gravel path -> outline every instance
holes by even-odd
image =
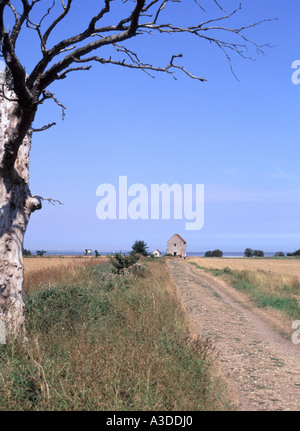
[[[280,333],[280,324],[276,325],[276,319],[265,310],[255,308],[247,296],[235,290],[222,280],[194,267],[186,261],[170,260],[168,266],[172,277],[177,287],[178,293],[187,312],[192,329],[198,336],[211,338],[216,351],[216,363],[220,373],[228,385],[233,399],[238,405],[238,409],[246,411],[255,411],[300,410],[300,345],[294,345],[291,340],[292,328],[289,335]]]

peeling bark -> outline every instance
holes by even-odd
[[[29,188],[29,156],[31,145],[31,137],[28,132],[19,148],[13,169],[8,172],[2,169],[0,180],[0,319],[5,322],[7,335],[16,338],[24,336],[25,332],[24,305],[22,289],[23,285],[23,265],[22,252],[24,235],[32,212],[42,207],[40,199],[32,197]],[[14,92],[6,85],[5,94],[8,99],[0,98],[0,166],[4,165],[3,160],[7,152],[8,145],[19,121],[18,115],[20,111],[17,102],[10,101],[15,99]]]

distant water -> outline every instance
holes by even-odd
[[[86,255],[84,250],[77,251],[79,250],[49,250],[51,251],[47,251],[46,256],[60,255],[67,256],[82,256]],[[223,257],[242,257],[244,256],[244,252],[223,252]],[[112,251],[99,251],[100,255],[110,255],[121,251],[121,253],[129,253],[129,251],[127,250],[114,250]],[[187,252],[187,256],[196,256],[203,257],[205,254],[205,252],[200,251],[198,252]],[[274,256],[275,252],[264,252],[265,256],[268,257]],[[92,255],[96,255],[95,254],[93,249]],[[34,250],[31,254],[35,254]]]

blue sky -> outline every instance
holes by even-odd
[[[263,24],[246,34],[259,43],[270,43],[274,47],[265,50],[266,56],[253,54],[257,61],[244,60],[233,54],[232,61],[237,80],[232,73],[225,57],[216,47],[189,37],[140,38],[130,42],[129,47],[138,51],[142,60],[165,66],[173,53],[183,52],[182,64],[193,73],[204,77],[209,81],[202,83],[190,79],[178,70],[176,81],[166,75],[157,75],[154,80],[142,72],[95,64],[90,72],[77,73],[49,88],[67,108],[65,122],[61,121],[61,111],[49,102],[42,107],[35,122],[36,127],[55,121],[57,126],[45,132],[34,135],[31,156],[31,170],[30,183],[31,193],[60,200],[64,205],[53,206],[45,202],[43,210],[33,214],[25,238],[24,248],[52,250],[83,250],[88,247],[101,251],[128,250],[137,238],[148,242],[150,250],[158,248],[165,252],[167,240],[177,232],[187,241],[188,251],[204,251],[217,248],[227,251],[242,251],[247,247],[272,251],[293,251],[300,247],[300,198],[299,137],[300,85],[292,85],[292,62],[300,58],[300,39],[297,33],[300,14],[300,3],[296,0],[285,2],[277,0],[249,0],[242,2],[244,8],[234,20],[239,23],[246,24],[266,18],[278,18],[278,21]],[[185,231],[185,220],[99,220],[96,215],[97,198],[96,189],[100,184],[109,183],[117,186],[119,176],[127,176],[129,184],[141,183],[150,188],[151,184],[205,184],[205,221],[203,229],[196,231]],[[195,22],[194,1],[188,1],[180,13],[176,3],[172,5],[171,18],[177,22]],[[56,38],[69,34],[88,17],[88,9],[85,14],[75,13],[72,21],[59,28]],[[31,44],[30,51],[25,43],[21,47],[23,59],[29,57],[27,67],[29,71],[35,54]],[[214,16],[217,10],[208,8],[210,2],[206,0],[207,14],[198,11],[201,20]],[[224,1],[226,10],[231,10],[240,2]],[[86,8],[94,6],[90,0],[85,2]]]

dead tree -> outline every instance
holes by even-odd
[[[231,64],[231,55],[235,53],[244,58],[248,57],[247,50],[251,46],[261,52],[265,46],[259,45],[248,38],[247,31],[259,25],[262,21],[238,27],[230,27],[230,20],[239,12],[240,6],[227,14],[216,0],[210,0],[215,7],[216,16],[205,20],[205,12],[198,0],[100,0],[94,3],[99,4],[97,12],[92,13],[83,31],[53,44],[53,35],[59,35],[64,21],[77,7],[77,13],[91,9],[82,2],[80,6],[72,0],[0,0],[0,38],[1,56],[6,65],[4,82],[0,85],[0,319],[5,322],[7,333],[16,338],[24,334],[24,305],[22,293],[23,276],[22,248],[24,235],[32,212],[41,209],[42,197],[32,196],[29,186],[29,156],[33,132],[48,130],[54,122],[34,130],[33,125],[38,107],[47,100],[52,100],[60,106],[64,114],[64,107],[49,89],[54,81],[65,79],[71,73],[77,71],[88,71],[93,63],[114,65],[127,68],[138,69],[150,75],[160,72],[170,75],[176,79],[176,72],[181,72],[196,80],[203,82],[205,78],[195,75],[180,63],[182,54],[175,51],[166,65],[158,66],[143,62],[137,52],[133,52],[126,44],[130,39],[148,37],[150,33],[175,35],[188,34],[192,37],[207,41],[221,49]],[[21,38],[25,38],[29,31],[35,32],[40,54],[32,70],[26,70],[20,59],[18,51],[18,43]],[[191,22],[197,16],[197,23],[188,27],[171,24],[168,19],[168,6],[184,7],[185,1],[195,6],[195,13],[191,18]],[[103,47],[111,47],[110,57],[99,57]],[[123,19],[116,18],[122,13]]]

